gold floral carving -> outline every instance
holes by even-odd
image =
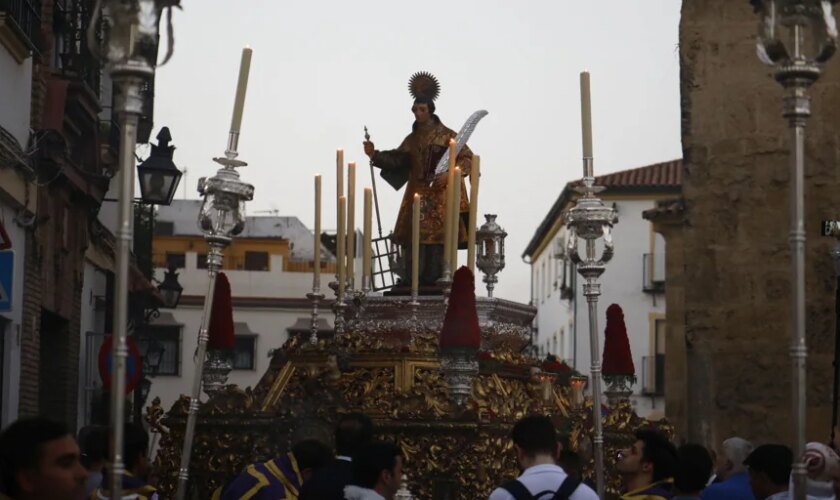
[[[283,454],[295,440],[308,436],[330,441],[338,414],[357,410],[373,417],[379,438],[397,441],[405,454],[410,489],[416,498],[486,498],[494,486],[518,473],[509,433],[514,421],[531,412],[549,415],[574,448],[586,455],[591,445],[592,426],[591,407],[575,408],[571,405],[567,376],[540,373],[537,361],[512,348],[501,347],[480,354],[479,374],[474,381],[472,396],[461,409],[450,403],[447,384],[439,368],[438,333],[425,322],[413,335],[410,327],[395,329],[392,324],[371,316],[358,318],[341,338],[322,340],[315,344],[293,338],[275,352],[268,369],[255,389],[230,386],[200,407],[190,473],[194,498],[209,498],[212,491],[250,464]],[[174,492],[189,400],[183,396],[162,419],[159,404],[148,409],[149,417],[161,434],[161,445],[153,467],[164,498]],[[625,402],[607,413],[604,423],[608,470],[607,477],[614,481],[612,470],[616,450],[632,441],[633,430],[650,424],[635,415]],[[514,332],[519,326],[496,322],[494,329]],[[656,425],[667,431],[671,428],[662,421]]]

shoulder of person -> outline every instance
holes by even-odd
[[[574,491],[570,497],[570,500],[599,500],[597,493],[590,487],[584,483],[580,483],[576,490]]]
[[[515,500],[513,496],[506,490],[500,487],[498,487],[492,491],[488,499],[489,500]]]

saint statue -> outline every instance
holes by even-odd
[[[444,258],[443,251],[446,198],[448,175],[446,171],[435,176],[435,169],[439,161],[448,150],[449,140],[456,138],[456,133],[444,125],[435,113],[435,100],[439,94],[440,87],[435,77],[427,72],[420,72],[413,75],[409,82],[409,89],[414,101],[411,109],[415,119],[411,133],[405,138],[397,149],[382,151],[376,149],[371,141],[363,142],[365,154],[370,157],[372,165],[381,169],[381,177],[397,190],[406,185],[392,238],[394,242],[400,245],[406,263],[404,281],[409,281],[412,214],[412,205],[415,192],[422,197],[420,220],[420,247],[419,280],[421,286],[433,286],[442,275]],[[462,175],[459,215],[458,248],[466,248],[469,205],[465,180],[471,170],[472,152],[465,145],[456,158],[456,166],[460,167]]]

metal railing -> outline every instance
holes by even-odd
[[[41,20],[41,4],[40,0],[0,0],[0,11],[6,12],[14,23],[17,28],[29,44],[30,48],[35,49],[35,37],[39,32]]]
[[[664,395],[665,389],[665,354],[659,354],[652,356],[642,356],[642,390],[643,394],[653,396],[660,396]]]
[[[665,254],[660,254],[648,253],[643,255],[642,284],[642,288],[644,292],[655,293],[663,293],[665,290]]]
[[[87,31],[92,15],[93,2],[89,0],[54,0],[54,14],[57,45],[55,67],[59,69],[64,77],[77,78],[86,84],[93,93],[99,98],[101,91],[102,64],[92,53],[86,42]],[[103,26],[101,22],[96,31],[98,40],[102,40]]]

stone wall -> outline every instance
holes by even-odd
[[[754,39],[758,21],[747,0],[683,0],[680,32],[685,211],[682,231],[685,286],[683,316],[688,381],[686,427],[679,432],[684,437],[712,444],[735,434],[758,441],[792,442],[793,429],[791,409],[791,365],[788,354],[790,331],[790,254],[788,246],[789,137],[781,114],[782,90],[772,77],[772,69],[757,61]],[[806,202],[806,270],[808,365],[808,439],[826,440],[829,434],[834,338],[834,274],[829,252],[835,242],[820,236],[820,220],[840,217],[840,199],[838,162],[840,121],[840,57],[834,57],[811,92],[813,113],[807,133]]]

